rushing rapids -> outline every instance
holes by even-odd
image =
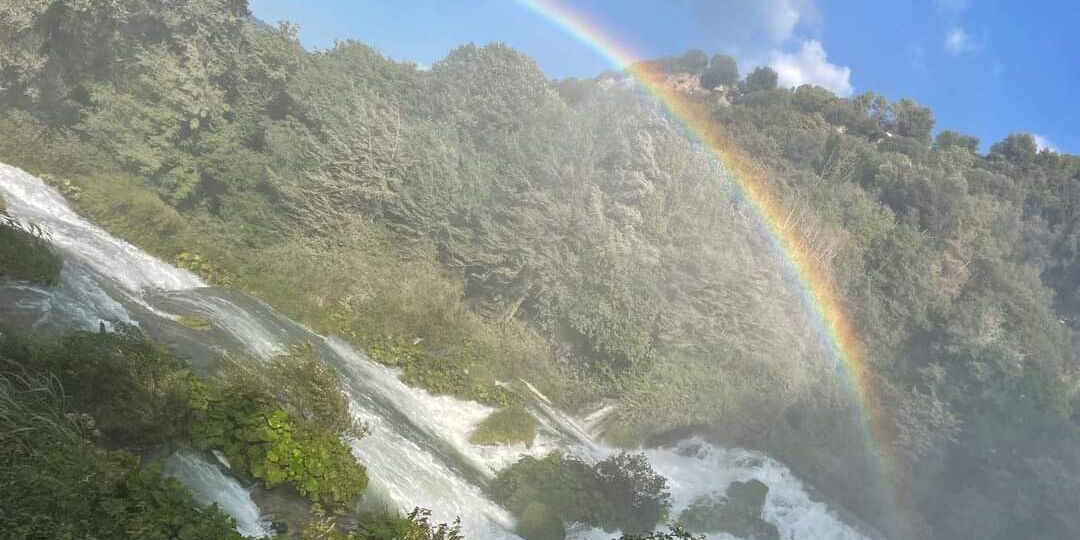
[[[542,426],[534,446],[481,447],[468,443],[468,434],[492,410],[488,407],[411,388],[399,381],[396,371],[377,363],[339,338],[319,336],[262,302],[241,293],[207,286],[196,276],[165,263],[112,236],[76,214],[58,192],[33,175],[0,164],[0,190],[12,217],[41,226],[66,260],[60,284],[52,289],[17,283],[0,283],[0,320],[45,331],[78,328],[93,330],[116,321],[138,325],[154,338],[191,357],[197,366],[220,352],[236,351],[265,360],[299,339],[311,342],[326,361],[341,371],[354,415],[371,426],[372,434],[351,444],[357,459],[368,467],[372,482],[368,497],[404,509],[420,506],[432,509],[434,519],[448,522],[460,516],[464,535],[471,539],[512,538],[513,518],[483,489],[496,472],[526,453],[540,456],[558,448],[593,460],[615,451],[590,438],[584,427],[537,396],[532,407]],[[787,539],[860,539],[874,536],[844,523],[825,503],[816,501],[786,467],[763,454],[740,449],[720,448],[694,438],[669,447],[645,450],[655,469],[669,479],[675,517],[698,496],[723,491],[731,482],[757,479],[770,487],[762,515]],[[270,534],[247,490],[214,462],[194,454],[173,454],[166,462],[166,471],[187,485],[201,504],[216,503],[235,518],[242,533],[256,537]],[[197,315],[210,323],[211,330],[199,333],[176,322],[183,315]],[[614,534],[589,530],[573,532],[582,538],[609,538]],[[733,538],[720,533],[713,538]]]

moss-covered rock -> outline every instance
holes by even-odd
[[[522,513],[514,531],[525,540],[564,540],[566,536],[565,526],[561,519],[546,505],[540,502],[533,502],[528,505]]]
[[[470,442],[481,445],[493,445],[523,443],[531,447],[537,433],[537,420],[527,411],[523,405],[512,405],[493,413],[480,423],[470,436]]]

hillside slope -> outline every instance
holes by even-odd
[[[864,518],[880,525],[892,511],[871,485],[877,458],[867,452],[857,410],[771,250],[726,178],[659,110],[618,76],[550,82],[530,59],[502,45],[462,46],[427,71],[390,61],[362,43],[344,42],[327,51],[304,51],[292,27],[252,24],[244,1],[82,3],[40,0],[1,7],[0,160],[51,176],[80,209],[117,234],[218,284],[246,289],[320,331],[345,336],[383,362],[403,367],[406,382],[504,407],[514,400],[496,381],[528,378],[563,407],[577,411],[609,399],[619,404],[606,432],[610,440],[632,445],[680,428],[708,432],[736,444],[765,448]],[[892,102],[871,93],[843,100],[818,87],[777,88],[775,75],[761,69],[740,80],[709,71],[699,53],[658,62],[769,175],[770,182],[843,291],[873,361],[895,454],[920,517],[903,525],[911,538],[1077,538],[1080,462],[1075,422],[1077,365],[1068,346],[1080,305],[1076,294],[1080,159],[1037,149],[1031,136],[1015,134],[980,155],[978,140],[947,130],[933,136],[933,113],[909,100]]]

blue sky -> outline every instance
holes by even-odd
[[[1080,153],[1080,100],[1074,97],[1080,85],[1080,3],[1068,0],[1049,0],[1037,3],[976,0],[845,1],[828,0],[578,0],[572,5],[648,58],[678,54],[690,48],[735,55],[744,74],[754,65],[774,65],[787,85],[811,81],[843,94],[876,91],[894,99],[910,97],[935,109],[938,129],[952,129],[979,136],[985,147],[1017,130],[1035,133],[1046,145],[1063,152]],[[373,45],[392,58],[430,65],[460,44],[504,42],[535,58],[543,70],[552,78],[592,76],[610,67],[606,60],[565,32],[511,0],[251,0],[254,15],[270,23],[285,20],[300,24],[302,41],[310,48],[327,48],[340,39],[353,38]]]

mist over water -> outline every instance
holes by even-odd
[[[255,299],[236,291],[210,288],[193,274],[159,261],[79,217],[66,204],[61,195],[39,179],[17,169],[0,164],[0,190],[13,217],[37,224],[48,233],[66,261],[59,286],[52,288],[0,283],[0,318],[55,332],[65,328],[97,329],[102,320],[139,324],[149,335],[205,363],[214,353],[244,354],[258,361],[282,352],[291,341],[311,341],[323,358],[341,372],[353,414],[372,428],[372,435],[350,443],[358,460],[367,465],[372,484],[367,498],[378,498],[375,503],[409,510],[415,506],[430,508],[436,520],[449,522],[460,516],[466,539],[512,538],[513,517],[484,491],[496,472],[526,454],[541,456],[558,448],[592,461],[617,451],[591,438],[584,425],[554,408],[537,394],[530,407],[540,421],[540,432],[533,446],[480,447],[467,442],[471,430],[493,410],[479,404],[431,394],[402,384],[395,370],[379,364],[339,338],[320,336]],[[731,482],[757,479],[770,487],[762,517],[777,526],[783,539],[868,539],[842,520],[822,502],[816,501],[784,465],[760,453],[714,446],[696,438],[645,452],[655,469],[669,479],[675,517],[698,496],[724,491]],[[257,510],[245,488],[212,463],[196,455],[180,453],[167,459],[167,471],[187,485],[201,504],[217,503],[237,520],[241,532],[255,536],[267,534]],[[175,322],[181,315],[197,315],[210,323],[210,330],[198,333]],[[573,533],[587,538],[610,538],[616,534],[593,530]]]

